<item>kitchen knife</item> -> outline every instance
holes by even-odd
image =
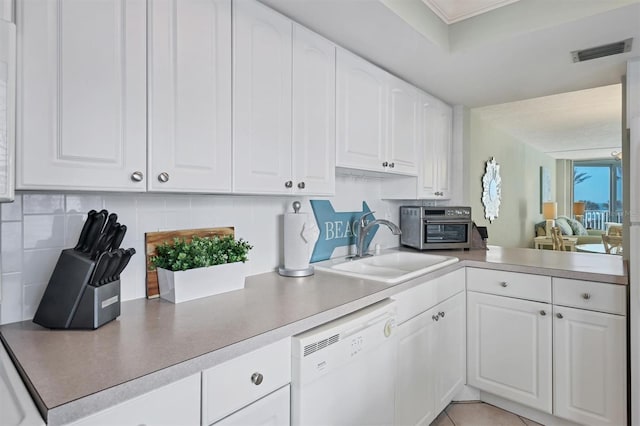
[[[94,219],[89,228],[86,238],[81,251],[85,253],[89,253],[94,246],[101,233],[106,220],[108,214],[107,210],[102,210],[94,215]]]
[[[109,215],[102,231],[103,234],[108,234],[113,226],[117,224],[117,219],[118,217],[116,213],[111,213]]]
[[[131,258],[136,252],[137,251],[133,248],[128,248],[130,249],[124,250],[124,251],[121,259],[117,269],[116,270],[114,274],[113,280],[115,280],[119,279],[121,274],[128,264]]]
[[[85,221],[79,237],[78,242],[74,249],[79,252],[84,245],[87,235],[93,221],[94,217],[97,212],[94,210],[90,210],[87,215],[87,219]]]
[[[124,250],[120,249],[108,252],[109,256],[108,266],[99,281],[99,285],[103,285],[113,281],[112,277],[113,277],[115,273],[119,266],[120,262],[122,258],[122,254]]]
[[[109,248],[112,250],[120,248],[119,247],[123,240],[127,230],[127,226],[121,224],[119,228],[115,234],[114,238]]]
[[[91,259],[95,259],[101,255],[99,254],[109,249],[117,233],[121,226],[120,224],[116,223],[112,225],[108,231],[103,231],[94,245],[89,251],[89,255]],[[109,225],[110,224],[105,225],[105,229]]]
[[[103,252],[99,257],[96,263],[90,282],[91,285],[97,286],[101,277],[103,276],[109,264],[110,254],[109,252]]]

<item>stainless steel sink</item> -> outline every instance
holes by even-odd
[[[389,284],[396,284],[414,278],[458,261],[457,257],[408,252],[393,252],[380,255],[356,259],[344,258],[335,259],[314,263],[313,266],[318,270],[336,274],[377,281]]]

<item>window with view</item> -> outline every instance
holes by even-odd
[[[620,161],[612,160],[592,160],[588,161],[575,161],[573,173],[574,177],[573,192],[575,201],[585,201],[585,213],[583,219],[584,226],[591,229],[605,229],[605,222],[622,222],[622,170]]]

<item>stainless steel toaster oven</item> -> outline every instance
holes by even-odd
[[[428,206],[401,206],[400,212],[401,244],[421,250],[456,249],[468,249],[471,245],[471,236],[473,224],[471,217],[471,207],[449,206],[440,207]]]

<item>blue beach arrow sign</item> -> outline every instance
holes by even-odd
[[[339,247],[352,245],[357,243],[358,221],[362,215],[371,211],[364,200],[362,204],[362,211],[348,212],[336,212],[331,204],[329,200],[309,200],[320,232],[311,257],[310,262],[315,262],[330,259],[335,248]],[[379,225],[375,225],[365,238],[365,244],[368,245],[374,237]],[[364,220],[368,223],[376,219],[373,215],[370,215]]]

